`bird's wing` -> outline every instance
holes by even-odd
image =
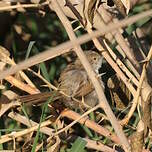
[[[59,78],[60,85],[59,89],[60,89],[70,96],[73,97],[77,97],[75,98],[79,97],[84,96],[91,92],[94,89],[89,79],[88,80],[88,76],[85,70],[81,70],[74,69],[72,70],[66,71],[66,72],[61,74],[60,79]]]

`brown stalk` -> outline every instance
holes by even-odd
[[[8,114],[8,118],[9,117],[17,121],[18,122],[19,122],[29,127],[35,126],[39,124],[31,120],[27,120],[29,119],[27,118],[26,117],[19,114],[17,113],[11,112]],[[54,130],[48,127],[44,127],[40,129],[40,133],[41,132],[49,136],[50,135],[51,135],[53,131]]]
[[[126,117],[126,119],[125,117],[122,121],[122,124],[127,124],[130,119],[132,116],[135,110],[137,105],[139,102],[139,98],[141,95],[142,93],[140,92],[144,90],[141,90],[145,88],[142,88],[143,83],[146,76],[146,68],[148,67],[150,59],[151,59],[152,55],[152,45],[147,56],[146,61],[143,66],[143,68],[139,82],[139,84],[137,90],[137,91],[133,100],[133,103],[129,112]],[[150,92],[151,93],[152,95],[152,92]]]
[[[118,66],[109,55],[106,50],[104,51],[102,51],[106,48],[103,48],[100,42],[97,38],[93,38],[93,41],[96,47],[99,51],[101,51],[102,54],[106,60],[112,67],[117,73],[119,76],[123,81],[128,88],[131,92],[133,95],[136,91],[132,85],[129,81],[129,80],[125,75],[120,69]],[[92,30],[88,28],[87,30],[89,31],[87,32],[91,34],[92,32]]]
[[[36,125],[30,128],[26,129],[22,130],[24,131],[15,132],[9,133],[11,134],[2,135],[0,139],[0,144],[7,142],[19,137],[27,134],[37,130],[39,126],[39,124]],[[50,125],[52,122],[49,120],[46,121],[41,123],[40,128],[42,128],[42,127]]]
[[[95,132],[96,130],[94,129],[99,128],[97,129],[99,133],[100,134],[110,137],[110,139],[114,141],[115,143],[119,143],[118,141],[120,140],[113,134],[112,136],[111,133],[109,131],[104,128],[103,128],[99,125],[98,125],[94,122],[90,120],[89,120],[84,118],[79,121],[81,124],[85,124],[87,127],[87,124],[89,124],[88,126],[92,126],[92,128]],[[16,113],[11,112],[7,115],[11,118],[29,127],[38,125],[39,124],[31,120],[28,120],[26,117],[21,115],[17,113]],[[104,145],[100,143],[98,143],[95,141],[94,141],[87,139],[83,139],[88,142],[87,143],[86,147],[88,147],[88,148],[97,150],[102,151],[108,150],[110,152],[114,152],[114,150],[109,147]],[[69,117],[70,119],[75,120],[79,118],[80,116],[80,115],[70,110],[65,110],[62,114],[63,117],[69,116],[69,115],[72,117]],[[54,130],[48,127],[44,127],[40,129],[40,133],[41,132],[49,136],[53,133]]]
[[[86,148],[87,146],[88,148],[103,152],[119,152],[113,148],[111,148],[101,143],[98,143],[95,141],[88,139],[84,138],[86,139],[82,138],[87,142]]]
[[[12,76],[9,76],[4,79],[6,80],[14,86],[30,94],[36,94],[40,92],[35,86],[34,88],[27,84],[26,84],[23,82],[17,79]]]
[[[106,42],[105,40],[104,43],[108,51],[119,67],[119,69],[120,67],[122,71],[130,78],[131,82],[133,82],[137,87],[139,84],[139,83],[135,76],[131,73],[121,60],[118,58],[117,57],[109,46]]]
[[[105,136],[113,141],[118,144],[120,144],[120,140],[119,139],[116,135],[111,133],[110,131],[103,127],[97,124],[93,121],[88,119],[88,117],[84,117],[78,121],[80,124],[84,124],[84,125],[93,130],[101,135]],[[71,110],[64,110],[61,114],[62,117],[66,117],[72,120],[76,120],[80,118],[82,116],[77,113]]]
[[[9,76],[4,79],[7,81],[14,86],[15,86],[22,90],[31,94],[34,94],[39,92],[39,91],[32,82],[26,75],[24,72],[20,71],[19,70],[20,77],[25,80],[28,84],[26,84],[22,82],[16,78],[12,76]],[[9,57],[10,55],[10,54],[6,52],[10,52],[7,49],[1,46],[0,47],[0,61],[4,63],[6,67],[6,64],[12,65],[13,66],[17,64]]]
[[[0,12],[3,11],[7,11],[20,8],[37,8],[41,6],[47,5],[50,3],[46,2],[45,3],[39,4],[19,4],[10,6],[6,6],[0,7]]]
[[[132,16],[117,23],[112,23],[107,26],[103,29],[98,30],[93,32],[90,34],[85,34],[82,36],[81,36],[74,41],[69,41],[59,45],[53,48],[47,50],[42,53],[37,54],[39,55],[35,55],[35,56],[30,58],[25,61],[20,62],[19,64],[8,69],[0,73],[0,80],[5,78],[7,76],[14,74],[19,71],[25,69],[34,65],[50,59],[65,53],[69,51],[72,48],[77,45],[80,45],[92,39],[92,38],[100,36],[117,29],[118,28],[124,27],[130,24],[132,24],[141,19],[148,16],[152,15],[152,10],[148,10],[150,11],[146,11],[137,15]]]
[[[104,94],[103,88],[101,86],[97,78],[96,79],[96,75],[87,59],[80,46],[78,45],[77,44],[74,48],[76,53],[85,69],[87,71],[88,75],[91,80],[93,85],[94,85],[96,91],[99,99],[99,104],[104,110],[111,123],[115,130],[117,135],[121,140],[121,144],[122,144],[126,152],[129,151],[130,151],[130,147],[126,137],[125,136],[120,125],[114,115],[108,103]],[[56,0],[52,0],[51,6],[52,5],[56,13],[60,19],[66,30],[69,37],[71,41],[75,41],[76,39],[76,37],[74,33],[70,23],[66,16],[64,14],[60,6]]]
[[[66,3],[65,6],[69,7],[76,17],[80,22],[84,27],[85,25],[83,19],[79,12],[77,10],[72,4],[69,0],[65,0]]]
[[[120,32],[120,28],[119,30],[112,31],[111,33],[120,47],[123,51],[127,57],[136,68],[137,69],[141,69],[140,68],[139,64],[135,58],[133,51],[129,45],[128,45],[126,40],[124,38]],[[112,16],[109,12],[106,11],[106,10],[102,5],[99,9],[100,14],[101,12],[102,19],[103,19],[105,23],[104,26],[107,26],[105,25],[110,23],[108,22],[114,23],[119,22],[119,20],[115,18],[114,20]],[[131,70],[134,71],[136,70],[134,69]],[[133,72],[135,73],[137,72]]]

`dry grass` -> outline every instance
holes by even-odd
[[[70,40],[47,50],[17,64],[11,59],[4,48],[0,48],[0,61],[5,65],[0,69],[6,69],[0,73],[0,79],[5,80],[17,88],[31,94],[36,94],[41,92],[38,88],[22,70],[31,71],[30,67],[45,61],[49,60],[66,53],[74,51],[80,60],[93,84],[99,99],[99,104],[95,107],[90,109],[81,115],[69,109],[63,110],[58,118],[54,123],[52,120],[44,120],[41,117],[39,124],[38,124],[31,119],[23,116],[18,113],[14,113],[10,112],[6,117],[10,117],[12,120],[16,120],[18,123],[26,125],[28,128],[16,132],[12,132],[1,136],[0,141],[1,144],[10,141],[14,143],[13,149],[16,150],[16,142],[23,140],[25,136],[31,137],[35,137],[34,143],[35,148],[32,148],[33,151],[40,149],[46,144],[42,143],[37,145],[40,132],[47,135],[47,144],[55,140],[54,144],[47,148],[48,151],[55,151],[55,149],[59,149],[61,143],[60,134],[63,132],[69,133],[68,130],[70,130],[74,124],[79,123],[89,128],[100,135],[107,137],[111,141],[106,146],[102,144],[98,144],[94,141],[86,138],[83,140],[87,141],[86,147],[100,151],[112,151],[116,144],[121,145],[126,152],[133,150],[135,148],[130,141],[134,140],[129,134],[125,134],[123,126],[127,126],[127,125],[137,109],[139,117],[140,123],[132,124],[132,127],[135,127],[134,133],[135,135],[140,131],[143,140],[144,132],[151,128],[151,108],[150,110],[151,102],[152,89],[150,84],[152,71],[150,61],[152,57],[152,46],[147,48],[146,54],[136,43],[131,44],[130,39],[135,39],[134,30],[132,36],[125,37],[122,33],[125,31],[125,27],[137,22],[137,21],[146,17],[152,16],[152,10],[149,10],[130,17],[126,17],[120,21],[119,21],[117,17],[111,14],[108,9],[101,5],[96,11],[93,18],[94,22],[93,26],[98,30],[92,32],[92,27],[87,17],[85,19],[88,24],[84,27],[81,24],[81,28],[85,29],[87,33],[81,36],[76,37],[72,24],[67,16],[73,18],[74,20],[78,18],[66,7],[62,1],[50,0],[52,1],[47,1],[41,4],[21,4],[5,6],[0,7],[0,11],[11,11],[21,8],[25,10],[27,8],[37,8],[39,9],[44,6],[48,6],[48,8],[55,12],[66,31]],[[105,95],[104,91],[101,86],[96,75],[86,57],[81,46],[83,44],[91,40],[94,44],[95,48],[101,53],[108,64],[110,65],[117,75],[125,85],[132,95],[131,105],[127,113],[124,118],[118,121],[109,104]],[[111,131],[104,126],[99,125],[95,120],[90,120],[88,114],[94,111],[99,114],[100,109],[103,109],[105,113],[103,120],[111,123],[114,132]],[[22,106],[20,101],[13,100],[11,103],[5,103],[1,105],[0,116],[5,116],[6,112],[13,108]],[[49,82],[39,73],[32,72],[43,81],[44,81],[48,88],[59,90]],[[89,5],[86,2],[84,12],[81,5],[77,5],[76,8],[81,16],[87,16],[85,11]],[[144,140],[140,141],[136,140],[142,145],[139,151],[148,151],[148,149],[144,150]],[[13,92],[5,93],[10,100],[15,98]],[[67,125],[63,121],[64,116],[65,117],[73,121]],[[117,45],[115,49],[111,49],[112,43],[114,41]],[[46,110],[47,104],[44,104],[42,113]],[[12,65],[9,69],[3,68],[7,65]],[[142,53],[136,52],[135,47],[137,47]],[[18,74],[21,79],[19,79],[13,74]],[[139,64],[139,59],[142,60],[143,64]],[[37,135],[32,133],[37,130]],[[150,140],[150,134],[146,138]],[[118,51],[121,56],[121,59],[118,55]],[[142,32],[139,26],[138,30]],[[63,91],[62,94],[66,95]],[[107,126],[110,127],[109,123]]]

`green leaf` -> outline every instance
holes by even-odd
[[[151,20],[151,17],[147,17],[143,19],[138,21],[134,24],[136,24],[136,27],[141,27],[142,26]]]
[[[35,43],[35,41],[31,41],[29,44],[26,55],[25,59],[27,59],[29,56],[33,46]]]
[[[22,110],[26,118],[28,119],[30,126],[32,126],[30,119],[26,111],[26,109],[24,103],[21,107]]]
[[[81,125],[81,126],[89,137],[92,138],[93,138],[93,135],[90,129],[87,127],[83,125]]]
[[[84,149],[86,144],[88,143],[85,141],[80,137],[79,136],[73,144],[72,147],[69,152],[83,152],[86,150]]]
[[[152,18],[151,17],[147,17],[143,19],[138,21],[134,24],[128,26],[125,30],[129,36],[130,35],[131,35],[133,31],[134,31],[138,28],[143,26],[145,24],[149,22]]]
[[[49,72],[49,77],[51,81],[53,81],[56,73],[57,68],[56,70],[56,66],[54,62],[52,62],[50,66],[50,68],[48,74]]]
[[[49,82],[50,82],[49,74],[48,74],[46,66],[44,62],[43,62],[39,64],[41,71],[45,79]]]

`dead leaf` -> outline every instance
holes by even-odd
[[[1,46],[0,47],[0,60],[5,63],[13,65],[15,65],[14,61],[10,59],[9,55],[10,57],[10,55],[9,51],[5,48]]]
[[[3,92],[3,96],[4,95],[8,97],[8,99],[12,100],[16,99],[18,95],[12,91],[10,90],[6,90],[8,91]]]
[[[91,24],[92,25],[93,25],[94,13],[95,13],[97,0],[90,0],[88,5],[88,9],[87,14],[88,12],[88,18]]]
[[[115,107],[116,105],[116,108],[120,110],[124,110],[128,105],[131,100],[131,93],[124,83],[117,75],[114,75],[110,77],[107,82],[107,85],[109,89],[112,101],[112,103]]]
[[[11,108],[16,106],[20,106],[22,104],[20,102],[16,100],[17,101],[13,100],[13,98],[14,100],[17,96],[18,95],[13,92],[14,91],[9,90],[4,92],[2,97],[0,99],[1,108],[0,109],[0,117],[7,111]],[[11,101],[8,100],[12,100],[14,101],[9,102]]]
[[[5,86],[1,84],[0,85],[0,90],[4,90],[5,88]]]
[[[130,9],[134,7],[133,6],[140,0],[121,0],[121,1],[126,9],[126,13],[128,14]]]
[[[1,106],[0,113],[0,117],[7,111],[12,108],[18,106],[20,106],[22,104],[18,101],[13,101],[10,103],[6,104],[2,104]]]

